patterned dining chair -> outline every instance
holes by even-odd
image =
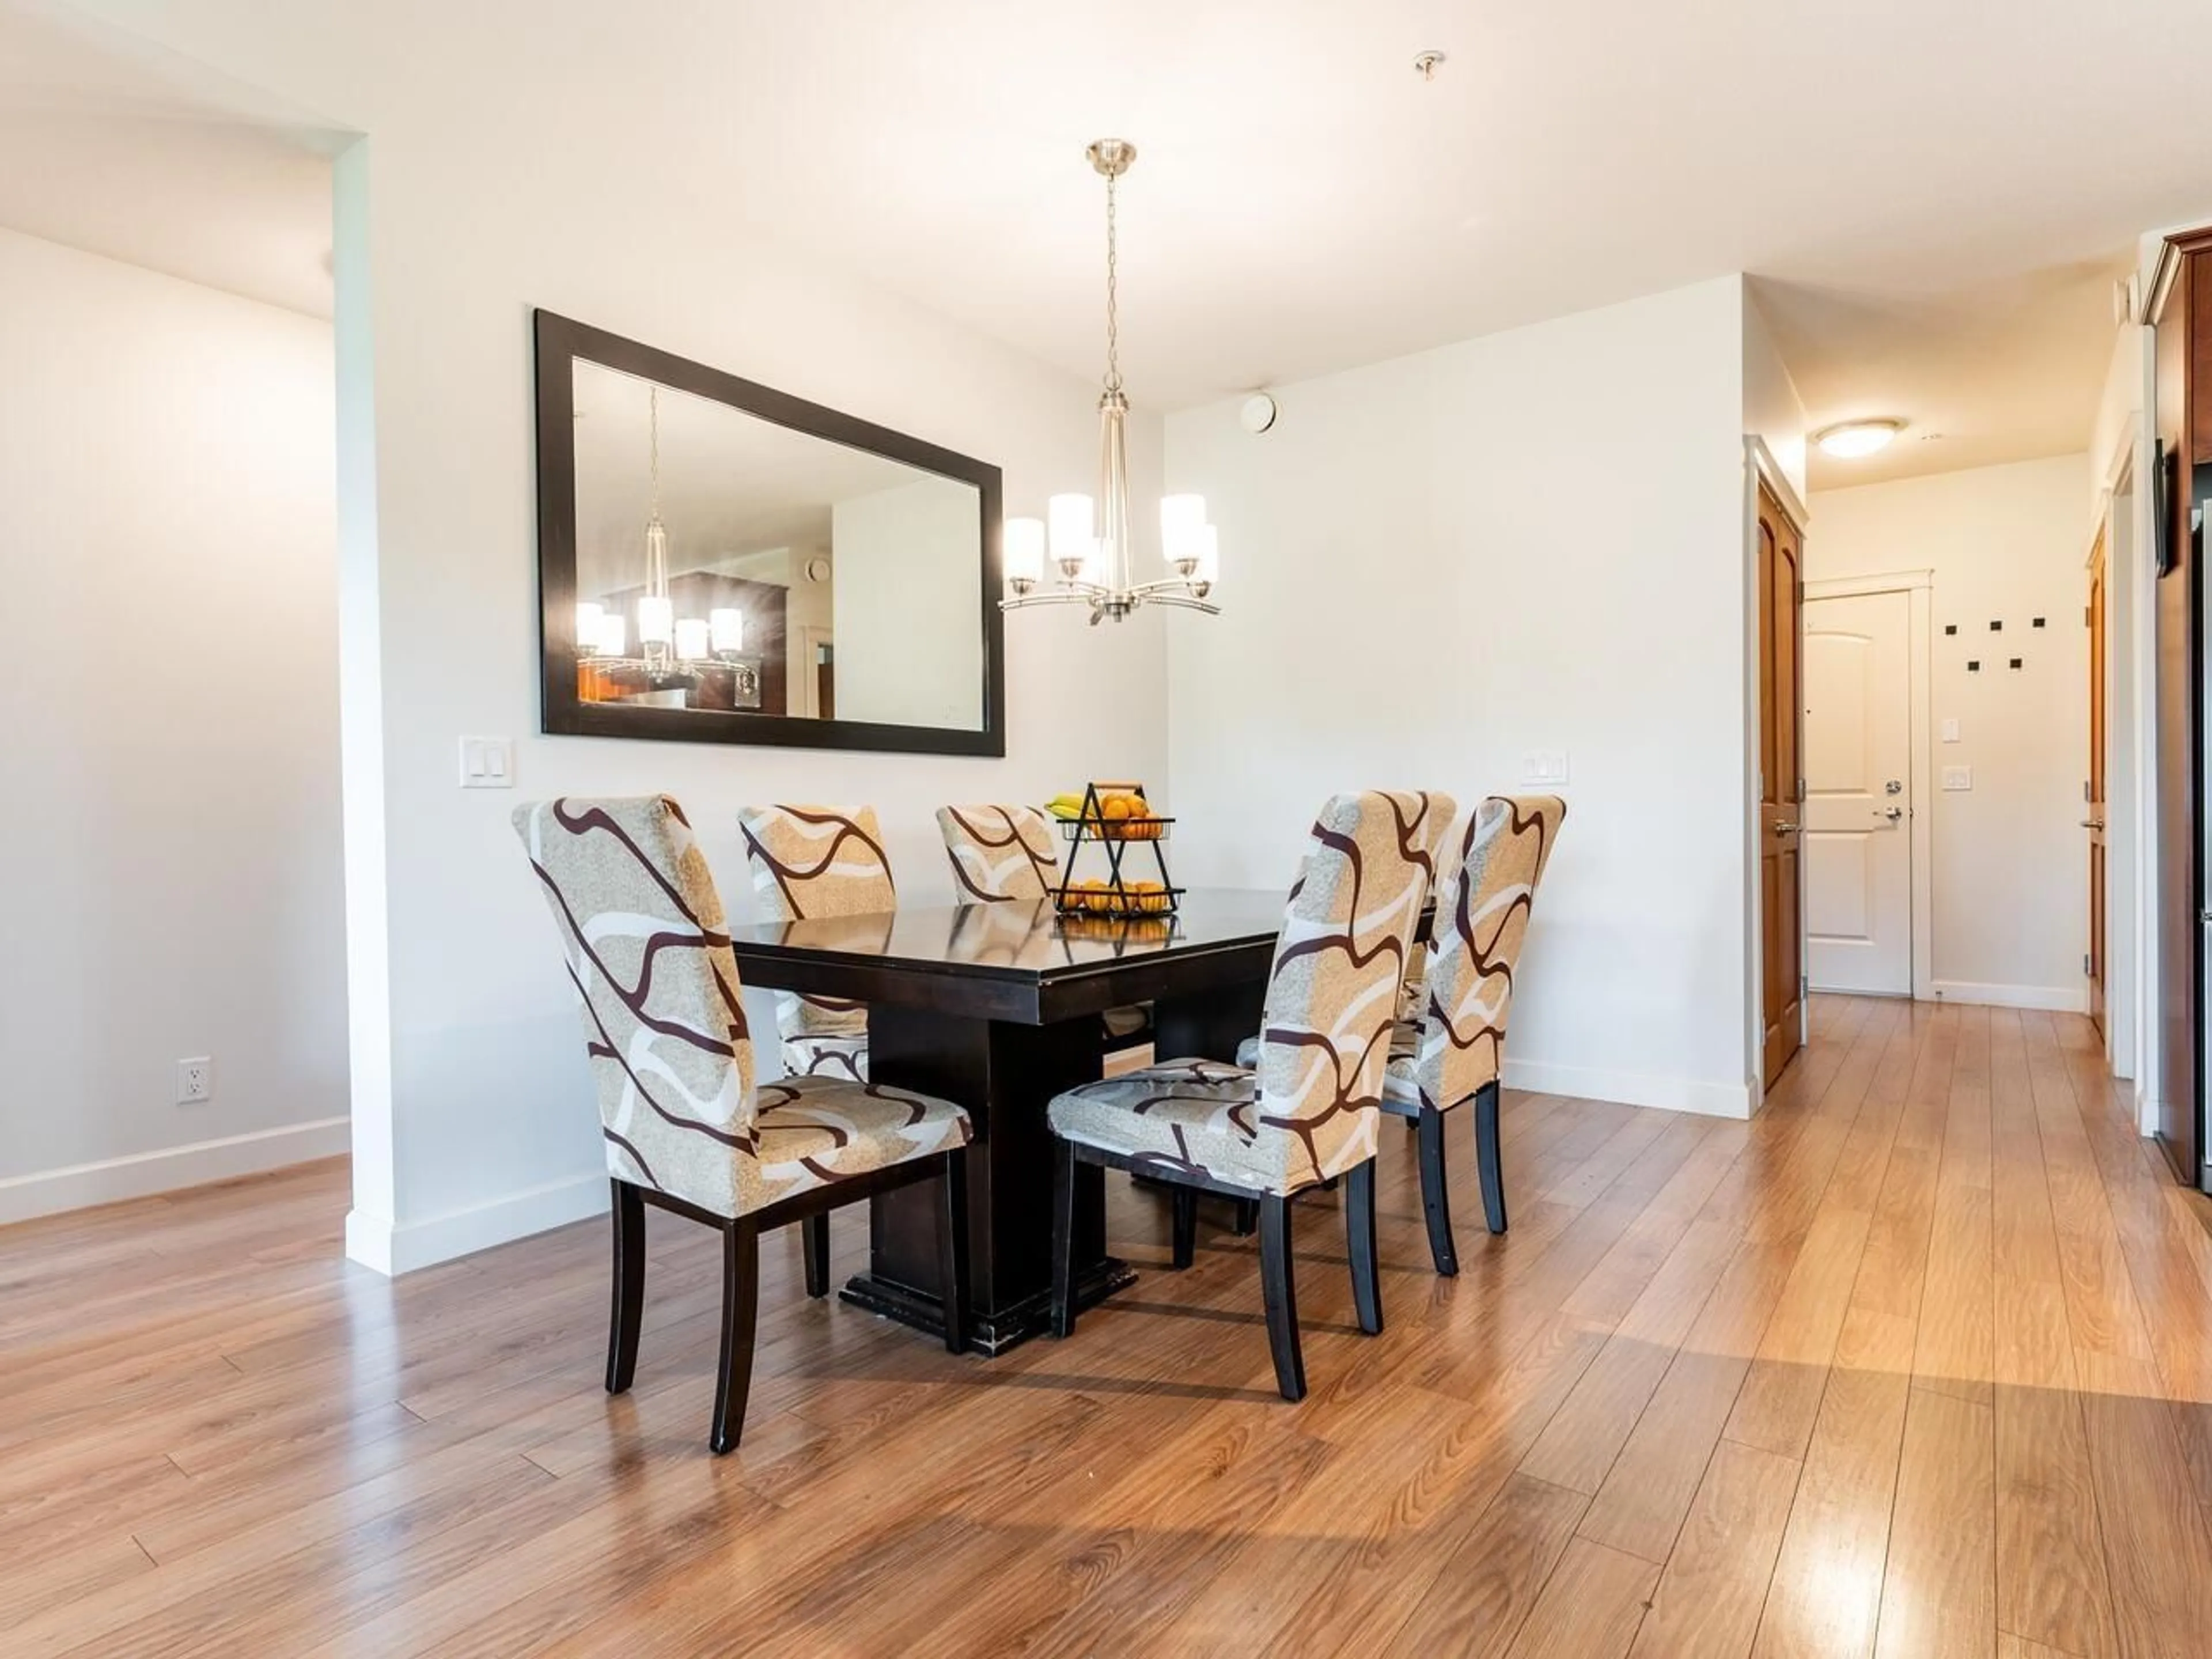
[[[940,1181],[937,1242],[945,1291],[945,1342],[951,1352],[964,1350],[966,1312],[965,1149],[973,1133],[969,1113],[949,1101],[844,1078],[815,1075],[759,1085],[719,892],[680,807],[668,796],[629,799],[563,799],[520,806],[513,817],[559,933],[565,967],[581,1001],[586,1052],[597,1089],[613,1204],[613,1291],[605,1388],[612,1395],[630,1388],[637,1360],[647,1256],[644,1209],[649,1204],[717,1228],[725,1238],[722,1328],[710,1447],[718,1455],[735,1447],[742,1433],[754,1352],[760,1233],[902,1185]]]
[[[1039,809],[1021,805],[986,805],[939,807],[935,816],[952,866],[960,902],[1043,898],[1057,890],[1061,878],[1054,822]]]
[[[872,807],[837,808],[805,805],[767,805],[742,809],[738,822],[763,919],[784,922],[890,911],[896,907],[896,890],[877,816]],[[858,1003],[778,990],[775,995],[784,1068],[793,1075],[837,1075],[864,1082],[868,1077],[866,1006]]]
[[[1440,791],[1381,792],[1393,805],[1401,854],[1419,866],[1425,901],[1436,891],[1438,872],[1458,814],[1455,798]],[[1418,939],[1408,952],[1407,978],[1401,988],[1398,1017],[1402,1019],[1417,1018],[1426,954],[1426,945]],[[1249,1066],[1255,1063],[1260,1039],[1255,1036],[1243,1040],[1237,1054],[1237,1064]]]
[[[891,911],[896,905],[896,891],[878,817],[872,807],[843,808],[783,805],[742,808],[738,822],[757,896],[764,919],[780,921],[829,919]],[[778,989],[775,994],[783,1070],[790,1076],[831,1076],[864,1082],[869,1079],[866,1008],[863,1004]],[[810,1217],[802,1229],[809,1295],[826,1294],[830,1247],[828,1214]]]
[[[1037,808],[996,805],[941,806],[935,816],[956,877],[956,898],[962,903],[1042,899],[1058,890],[1061,878],[1054,821]],[[1108,1009],[1100,1016],[1108,1049],[1124,1049],[1150,1042],[1152,1013],[1148,1005]]]
[[[1263,1027],[1255,1067],[1182,1058],[1079,1086],[1053,1099],[1048,1118],[1059,1143],[1055,1158],[1053,1314],[1055,1335],[1072,1334],[1076,1166],[1098,1164],[1151,1176],[1176,1189],[1176,1265],[1188,1263],[1188,1213],[1198,1193],[1212,1193],[1259,1205],[1263,1299],[1279,1389],[1294,1401],[1305,1393],[1291,1260],[1291,1199],[1302,1191],[1342,1176],[1355,1308],[1362,1331],[1379,1333],[1382,1322],[1376,1253],[1374,1166],[1381,1092],[1398,989],[1425,892],[1419,867],[1400,836],[1411,799],[1373,793],[1332,797],[1314,825],[1304,869],[1291,890],[1263,1005]]]
[[[1487,797],[1469,817],[1438,896],[1418,1018],[1397,1024],[1383,1089],[1382,1109],[1411,1120],[1418,1129],[1420,1180],[1432,1260],[1439,1275],[1455,1276],[1458,1270],[1449,1213],[1444,1130],[1447,1114],[1472,1102],[1480,1188],[1490,1232],[1504,1233],[1508,1224],[1501,1164],[1498,1114],[1502,1055],[1518,961],[1536,890],[1565,815],[1565,804],[1555,796]]]

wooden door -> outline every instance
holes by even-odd
[[[1763,977],[1763,1082],[1771,1088],[1801,1045],[1803,1025],[1802,926],[1799,819],[1802,794],[1802,541],[1773,495],[1762,483],[1759,497],[1757,562],[1759,620],[1760,792],[1759,817]]]
[[[1807,967],[1810,984],[1822,990],[1901,996],[1912,993],[1911,595],[1901,590],[1817,599],[1803,606],[1804,794],[1802,807]]]
[[[2089,1016],[2101,1035],[2105,1032],[2107,915],[2106,829],[2106,604],[2107,566],[2104,533],[2100,531],[2091,560],[2087,620],[2091,635],[2089,649],[2089,756],[2082,823],[2087,836],[2088,939],[2084,960]]]

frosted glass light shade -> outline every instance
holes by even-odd
[[[713,650],[717,653],[740,653],[744,647],[744,617],[742,611],[735,608],[716,608],[710,611],[708,620]]]
[[[1814,434],[1814,441],[1825,453],[1840,459],[1861,459],[1875,453],[1892,442],[1904,426],[1904,422],[1887,418],[1844,422],[1826,428]]]
[[[673,640],[673,602],[666,597],[641,596],[637,603],[638,637],[641,645],[668,644]]]
[[[1193,540],[1192,551],[1193,566],[1190,580],[1209,585],[1218,582],[1219,565],[1217,529],[1210,525],[1201,525]]]
[[[574,636],[579,652],[589,653],[597,650],[605,613],[603,607],[596,602],[580,601],[576,604]]]
[[[1201,532],[1206,528],[1204,496],[1192,493],[1164,495],[1160,503],[1163,553],[1169,562],[1181,564],[1196,559]]]
[[[1079,568],[1089,562],[1097,540],[1093,501],[1088,495],[1069,493],[1052,495],[1048,501],[1048,520],[1051,556],[1064,568],[1073,566]]]
[[[598,655],[619,658],[625,654],[627,644],[625,617],[617,611],[603,614],[599,625]]]
[[[676,653],[680,659],[692,661],[702,660],[709,655],[709,623],[704,619],[693,617],[679,618],[675,623]]]
[[[1046,549],[1046,523],[1035,518],[1015,518],[1006,520],[1004,527],[1003,552],[1004,575],[1009,582],[1033,584],[1042,577]]]

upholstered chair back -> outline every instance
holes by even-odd
[[[1455,798],[1443,793],[1425,791],[1389,795],[1393,802],[1412,802],[1412,816],[1401,830],[1407,855],[1418,863],[1422,870],[1425,894],[1434,894],[1443,872],[1458,810]]]
[[[1045,898],[1060,883],[1058,853],[1052,821],[1042,811],[1030,806],[988,805],[940,807],[935,815],[954,870],[959,902]]]
[[[1402,855],[1414,862],[1420,869],[1425,898],[1434,890],[1458,810],[1454,797],[1437,792],[1413,791],[1374,792],[1391,804],[1390,810],[1396,823]],[[1303,880],[1306,864],[1301,860],[1298,879]]]
[[[1331,798],[1313,828],[1303,872],[1290,896],[1267,992],[1255,1070],[1255,1131],[1280,1152],[1287,1190],[1341,1173],[1376,1153],[1379,1099],[1405,963],[1426,888],[1407,828],[1420,812],[1414,796],[1372,792]]]
[[[1472,814],[1439,890],[1421,1002],[1415,1079],[1424,1102],[1442,1110],[1455,1105],[1498,1079],[1516,966],[1535,892],[1565,815],[1565,804],[1555,796],[1487,797]]]
[[[712,877],[679,805],[665,795],[624,799],[562,799],[520,806],[513,817],[558,931],[568,973],[580,998],[588,1056],[597,1088],[610,1173],[626,1181],[650,1185],[721,1215],[738,1212],[737,1152],[751,1149],[755,1115],[754,1061],[723,909]]]
[[[788,921],[890,911],[896,907],[896,890],[878,822],[872,807],[838,808],[807,805],[769,805],[744,808],[739,814],[740,828],[762,914],[767,920]],[[783,1036],[866,1036],[866,1010],[855,1003],[780,991],[776,994],[780,1032]]]

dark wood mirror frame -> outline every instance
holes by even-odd
[[[534,312],[543,732],[616,738],[1003,757],[1006,750],[1000,536],[1003,496],[1001,469],[923,441],[539,309]],[[587,702],[578,696],[574,633],[577,579],[573,362],[578,358],[723,404],[775,424],[972,485],[979,494],[983,725],[974,730],[797,716],[616,705]]]

